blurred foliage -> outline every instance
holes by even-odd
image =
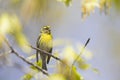
[[[0,50],[0,53],[3,53],[1,54],[0,55],[0,67],[9,66],[13,66],[13,62],[12,61],[9,57],[10,55],[6,52],[1,52]]]
[[[91,65],[87,63],[83,57],[88,56],[86,57],[91,57],[91,53],[89,50],[85,50],[85,52],[83,52],[87,54],[81,54],[79,58],[76,62],[76,64],[72,66],[72,64],[76,58],[79,54],[80,50],[78,53],[75,48],[69,45],[68,46],[64,46],[66,47],[61,51],[63,55],[61,57],[58,53],[57,56],[60,57],[65,64],[58,62],[57,62],[53,65],[56,67],[56,71],[53,73],[48,77],[44,77],[43,79],[48,80],[82,80],[84,79],[83,76],[82,77],[79,71],[78,73],[78,69],[85,70],[89,69],[91,66]],[[16,13],[16,12],[12,14],[11,13],[7,13],[7,10],[5,14],[5,12],[1,12],[0,15],[0,48],[1,48],[4,41],[2,37],[3,36],[7,37],[7,35],[12,35],[17,43],[23,50],[24,51],[29,52],[31,49],[27,46],[29,43],[26,36],[23,34],[23,30],[22,24],[19,18]],[[24,19],[32,19],[36,15],[38,19],[42,14],[46,13],[49,14],[49,12],[47,12],[49,8],[49,4],[54,4],[49,0],[11,0],[11,3],[15,5],[20,5],[20,8],[17,10],[19,10],[21,14]],[[111,6],[112,1],[114,3],[116,8],[120,8],[120,0],[81,0],[81,5],[82,19],[87,19],[85,18],[91,14],[89,13],[91,13],[95,12],[95,8],[98,8],[101,12],[108,13],[109,10]],[[27,73],[21,78],[24,80],[32,80],[30,79],[36,78],[36,80],[39,80],[40,77],[45,75],[43,74],[37,70],[34,66],[30,66],[31,71]],[[73,0],[53,0],[55,1],[64,3],[67,7],[71,5],[72,1]],[[26,59],[32,60],[30,59],[35,59],[35,56],[33,55]],[[41,66],[41,61],[40,60],[39,62],[34,64],[38,65],[40,68]],[[98,72],[98,70],[94,68],[93,71]],[[35,74],[39,74],[42,76],[34,77],[37,75]],[[61,44],[59,41],[55,46],[59,44]],[[51,8],[54,8],[57,6],[55,6]],[[81,47],[79,47],[77,48],[81,49]],[[53,9],[53,13],[54,13],[54,9]]]
[[[105,13],[106,15],[108,13],[111,6],[111,0],[82,0],[82,10],[81,8],[82,13],[82,17],[83,21],[87,16],[89,16],[91,12],[95,12],[95,8],[101,9],[100,10],[100,11]]]
[[[100,74],[100,71],[96,68],[92,68],[92,71],[98,74]]]
[[[0,36],[1,34],[0,39],[0,43],[2,43],[3,43],[2,36],[7,36],[9,34],[13,36],[18,44],[24,51],[29,52],[30,50],[31,49],[27,46],[28,44],[27,38],[25,36],[22,31],[22,26],[17,16],[14,14],[13,14],[4,13],[0,15]],[[1,45],[3,44],[0,44]]]
[[[69,45],[70,46],[65,46],[64,50],[63,50],[62,54],[64,54],[64,56],[62,56],[63,61],[66,62],[67,65],[72,65],[72,63],[73,63],[77,56],[79,56],[79,55],[80,54],[75,51],[74,47],[73,47]],[[90,66],[91,65],[87,64],[85,60],[81,57],[83,55],[81,54],[80,56],[76,62],[76,63],[80,69],[87,70]],[[83,52],[85,52],[89,51],[85,49],[85,51]],[[83,47],[83,46],[82,45],[82,47]],[[80,48],[80,47],[79,46],[79,48]],[[81,49],[82,49],[82,48],[81,47]],[[81,50],[80,49],[80,51],[81,51]]]
[[[42,61],[40,59],[39,62],[35,62],[36,65],[40,67],[42,66]],[[34,66],[30,66],[30,68],[37,71],[37,70]]]
[[[24,75],[22,79],[23,80],[31,80],[33,76],[29,73],[28,73]]]
[[[47,11],[48,1],[50,0],[25,0],[22,4],[21,11],[22,13],[21,14],[25,17],[27,17],[24,19],[28,18],[29,20],[29,17],[32,17],[36,15],[38,17],[43,14],[44,11]]]
[[[51,72],[50,75],[50,76],[42,78],[45,80],[57,80],[55,79],[60,80],[58,79],[63,80],[82,80],[84,79],[82,75],[78,72],[78,69],[85,70],[90,69],[91,65],[90,67],[90,64],[87,64],[85,60],[80,56],[78,60],[76,62],[77,65],[72,65],[72,64],[76,58],[76,57],[80,54],[76,52],[74,47],[72,47],[71,45],[65,46],[61,53],[65,56],[60,56],[60,54],[57,54],[57,56],[61,58],[61,59],[64,63],[59,62],[59,61],[53,64],[50,65],[54,65],[55,68],[53,69],[57,70],[55,72]],[[32,80],[33,79],[37,80],[41,80],[41,77],[45,75],[43,74],[37,70],[34,66],[30,66],[31,70],[31,71],[27,73],[22,77],[24,79],[22,80],[27,80],[28,77],[28,80]],[[32,55],[26,59],[31,60],[35,59],[35,55]],[[40,68],[41,66],[41,59],[38,63],[34,63],[37,64]],[[86,50],[85,48],[85,53],[88,52],[87,48]],[[81,47],[83,47],[82,45]],[[37,74],[37,78],[36,76]]]
[[[84,80],[84,79],[80,74],[75,67],[72,67],[72,71],[71,75],[72,79],[70,80]],[[67,78],[67,80],[68,80],[68,79]]]
[[[34,66],[30,66],[31,70],[32,71],[30,71],[23,76],[22,79],[23,80],[31,80],[34,76],[36,74],[39,72]],[[41,67],[42,65],[42,61],[40,59],[38,63],[34,63],[38,66]]]
[[[104,12],[106,14],[108,14],[109,10],[111,6],[111,0],[100,0],[100,10]]]
[[[22,3],[20,2],[24,0],[11,0],[12,5],[19,5],[17,4]]]
[[[56,0],[63,3],[67,6],[70,6],[72,1],[73,0]]]
[[[91,14],[90,13],[90,12],[94,12],[94,10],[96,7],[100,7],[99,6],[98,0],[82,0],[82,4],[81,2],[82,6],[81,8],[82,14],[82,18],[84,19]]]
[[[59,74],[52,74],[49,78],[48,80],[66,80],[64,76],[65,75]]]
[[[112,0],[112,2],[113,2],[115,7],[118,12],[120,11],[120,0]]]

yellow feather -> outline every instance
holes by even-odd
[[[52,36],[49,34],[45,34],[45,33],[41,35],[41,38],[42,42],[48,43],[48,42],[52,40]]]
[[[41,37],[40,37],[40,43],[41,45],[44,45],[40,47],[42,48],[45,49],[45,48],[49,48],[52,47],[52,35],[51,34],[45,34],[45,33],[41,34]],[[44,48],[43,47],[44,47]]]

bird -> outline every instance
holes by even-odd
[[[42,50],[44,51],[41,51],[36,50],[36,60],[38,64],[39,60],[39,57],[41,58],[42,62],[42,69],[46,70],[47,72],[47,65],[45,64],[48,64],[50,60],[51,56],[50,56],[46,54],[44,53],[46,52],[42,52],[45,51],[51,54],[52,54],[53,40],[52,34],[50,28],[50,26],[43,26],[40,31],[39,38],[38,36],[36,44],[37,48],[38,48]],[[40,55],[41,56],[39,56],[39,55]]]

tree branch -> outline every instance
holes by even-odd
[[[31,45],[29,45],[32,49],[40,51],[45,53],[45,54],[50,56],[51,57],[52,57],[57,60],[63,63],[64,63],[61,59],[53,55],[46,51],[39,48],[34,47]]]
[[[70,75],[71,77],[72,73],[73,66],[77,60],[78,60],[80,56],[84,51],[85,47],[86,47],[90,40],[90,39],[89,37],[85,44],[81,50],[80,54],[76,57],[71,66],[70,71]]]
[[[22,56],[18,54],[18,51],[17,53],[9,43],[7,39],[4,37],[3,38],[4,40],[6,44],[7,44],[11,51],[9,52],[12,53],[13,53],[18,57],[28,64],[32,66],[33,66],[44,74],[48,76],[50,74],[46,73],[48,72],[44,70],[39,67],[31,62],[30,62],[27,60]]]
[[[86,47],[90,40],[90,39],[89,37],[85,44],[83,48],[82,48],[80,53],[73,62],[72,65],[73,66],[80,56],[84,51],[85,47]]]

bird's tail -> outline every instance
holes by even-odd
[[[47,63],[48,64],[50,60],[50,56],[48,56]]]
[[[43,69],[47,71],[47,69],[46,62],[44,61],[42,61],[42,69]]]

